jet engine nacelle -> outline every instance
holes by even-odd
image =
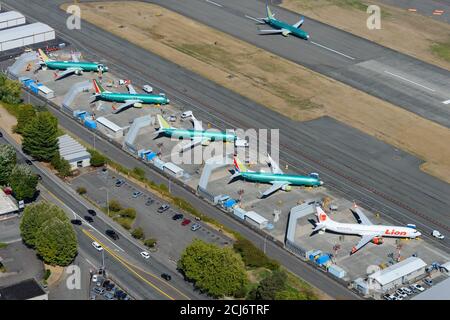
[[[135,104],[134,102],[133,107],[138,108],[142,108],[142,103],[138,102],[136,103]]]
[[[381,237],[375,237],[372,239],[372,243],[376,244],[377,245],[381,245],[383,242],[383,238]]]
[[[83,71],[81,70],[75,70],[74,74],[75,73],[77,75],[82,75],[83,73]]]
[[[210,145],[210,142],[212,142],[208,139],[203,139],[201,144],[202,146],[206,146]]]
[[[284,191],[288,191],[288,192],[292,190],[292,187],[289,185],[284,185],[286,186],[282,186],[281,189]]]

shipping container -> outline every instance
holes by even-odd
[[[338,278],[344,278],[346,274],[345,270],[344,270],[340,267],[334,264],[333,264],[329,266],[327,271],[331,274]]]
[[[322,265],[330,260],[330,256],[325,254],[320,256],[316,259],[316,263],[320,265]]]

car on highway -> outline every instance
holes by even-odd
[[[150,198],[148,198],[145,204],[147,206],[149,206],[154,203],[154,199]]]
[[[92,246],[98,251],[102,251],[103,249],[103,248],[98,242],[94,241],[93,243],[92,241]]]
[[[181,225],[184,226],[186,226],[190,224],[191,222],[191,220],[186,218],[182,221]]]
[[[432,236],[436,238],[441,239],[441,240],[445,238],[438,230],[433,230],[432,232]]]
[[[201,225],[197,223],[195,223],[191,226],[191,230],[195,232],[196,231],[201,228]]]
[[[178,220],[183,219],[184,215],[183,217],[183,214],[176,214],[171,218],[175,221]]]
[[[134,193],[133,191],[132,197],[135,198],[136,198],[142,195],[143,193],[140,191],[135,191]]]
[[[149,259],[150,258],[150,254],[148,252],[144,251],[143,251],[139,253],[141,254],[140,255],[145,259]]]
[[[165,273],[164,273],[162,274],[161,275],[161,276],[164,280],[169,281],[171,280],[171,276],[169,274]]]
[[[28,159],[25,160],[26,164],[31,165],[33,164],[32,161],[31,161]]]
[[[116,188],[117,187],[120,187],[126,182],[122,179],[117,179],[115,183]]]
[[[90,215],[95,216],[96,216],[96,211],[91,209],[88,209],[87,211]]]
[[[86,221],[91,223],[95,221],[94,220],[91,216],[84,216],[84,218]]]
[[[170,206],[166,204],[162,205],[157,209],[158,214],[159,213],[160,213],[164,212],[170,208]]]
[[[78,219],[72,219],[71,222],[72,224],[77,225],[82,225],[82,221]]]
[[[117,240],[119,239],[119,235],[113,230],[109,229],[105,231],[105,234],[112,238],[113,240]]]
[[[426,291],[425,290],[425,288],[418,284],[412,284],[411,287],[412,287],[416,290],[420,292]]]

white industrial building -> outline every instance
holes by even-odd
[[[5,194],[3,190],[1,188],[0,191],[0,219],[10,214],[18,212],[19,209],[17,204],[15,200],[11,197]]]
[[[39,22],[31,24],[17,27],[3,30],[0,30],[0,52],[16,48],[32,45],[38,43],[56,39],[55,38],[55,33],[54,29],[47,25]]]
[[[99,124],[98,129],[105,134],[110,137],[117,139],[123,136],[124,130],[125,129],[121,127],[104,117],[100,117],[96,119],[97,123]]]
[[[245,216],[244,220],[250,224],[254,226],[259,229],[263,229],[266,228],[269,221],[265,218],[260,215],[254,211],[247,211],[246,213],[245,211]]]
[[[90,166],[90,162],[91,156],[89,152],[87,152],[86,148],[79,143],[67,134],[59,137],[58,140],[59,152],[61,157],[68,161],[71,166],[72,171],[73,170],[78,168]]]
[[[10,11],[8,12],[0,13],[0,29],[10,28],[24,24],[25,24],[26,20],[24,16],[20,13],[16,11]]]
[[[184,170],[173,163],[169,162],[165,162],[163,166],[163,171],[168,173],[178,178],[180,178],[183,176],[184,172]]]

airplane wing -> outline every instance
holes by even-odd
[[[293,27],[297,28],[301,27],[304,22],[304,18],[302,16],[301,20],[294,24]]]
[[[201,122],[199,121],[192,115],[191,118],[193,122],[195,132],[196,131],[202,131],[203,129]]]
[[[351,254],[354,254],[368,243],[375,237],[380,236],[379,234],[375,233],[371,234],[367,234],[363,235],[361,239],[356,246],[352,248]]]
[[[284,31],[289,32],[288,30],[282,29],[277,30],[275,29],[272,29],[268,30],[259,30],[261,34],[282,34]]]
[[[275,174],[282,174],[284,173],[280,168],[278,164],[269,156],[271,155],[268,155],[268,158],[272,172]]]
[[[128,84],[127,87],[129,91],[130,94],[137,94],[136,90],[134,88],[131,84]]]
[[[80,68],[69,68],[63,71],[58,73],[55,79],[56,80],[58,80],[64,77],[74,73],[76,72],[80,72],[84,71]]]
[[[198,145],[202,144],[202,138],[200,137],[195,137],[188,143],[183,145],[181,151],[182,152],[184,152],[193,148]]]
[[[373,225],[373,224],[362,211],[358,206],[354,205],[352,209],[351,208],[352,212],[356,213],[356,214],[359,218],[359,219],[358,223],[366,225]]]
[[[113,111],[114,115],[115,114],[119,113],[131,107],[136,103],[142,103],[142,101],[140,100],[126,100],[125,103],[122,104]]]
[[[289,185],[290,183],[286,181],[275,181],[270,183],[272,183],[272,186],[268,189],[262,193],[262,197],[267,196],[280,189],[285,186]]]

